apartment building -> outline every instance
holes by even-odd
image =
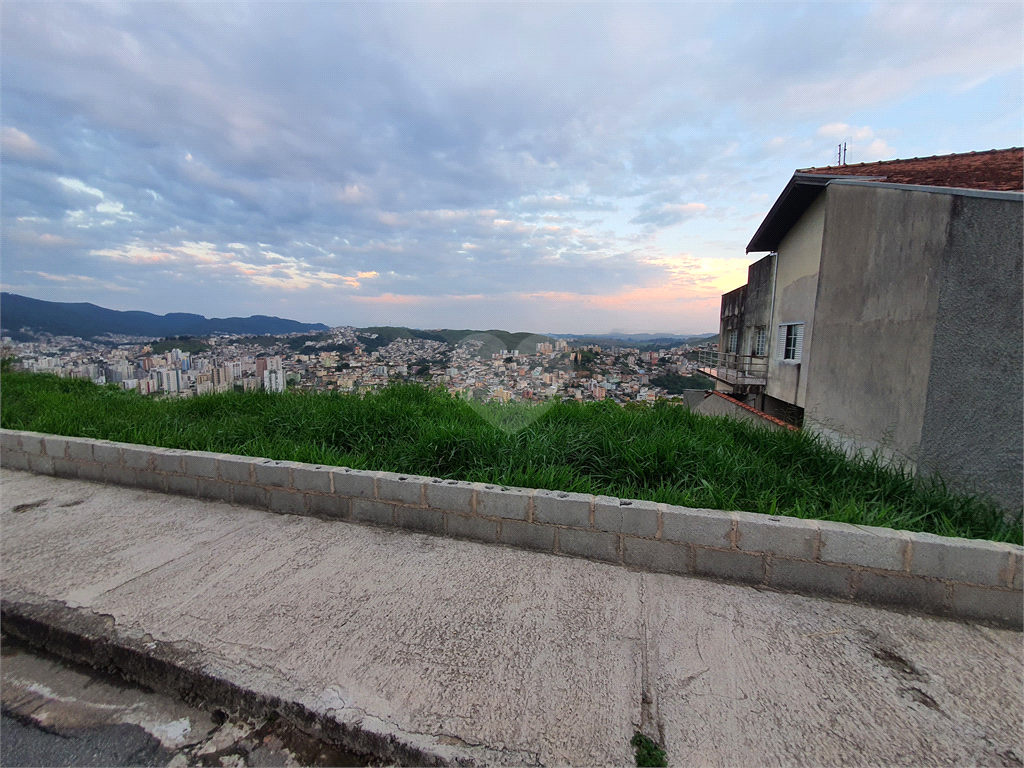
[[[921,473],[935,474],[967,490],[987,493],[1013,513],[1021,508],[1024,477],[1022,285],[1024,148],[799,170],[795,172],[750,241],[746,252],[768,254],[749,266],[747,284],[721,297],[721,353],[702,359],[701,370],[717,379],[717,388],[768,413],[824,435],[852,452],[876,452]]]

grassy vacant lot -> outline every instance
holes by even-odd
[[[439,391],[413,385],[393,387],[361,398],[350,395],[233,393],[182,400],[155,400],[78,380],[8,371],[2,377],[2,427],[177,448],[204,450],[502,484],[646,499],[693,507],[743,510],[1022,543],[1021,524],[1005,525],[997,508],[983,500],[952,494],[936,483],[924,483],[868,460],[851,461],[808,433],[759,429],[738,421],[702,416],[670,404],[623,409],[611,403],[557,403],[522,430],[509,434],[492,426],[467,404]]]

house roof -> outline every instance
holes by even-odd
[[[798,173],[838,176],[866,176],[877,177],[889,183],[896,183],[995,191],[1024,191],[1024,148],[1018,147],[1007,149],[865,163],[817,168],[800,169]]]
[[[847,178],[878,182],[992,191],[1024,191],[1024,147],[949,155],[797,170],[759,227],[746,249],[747,253],[774,250],[785,235],[810,206],[831,180]]]

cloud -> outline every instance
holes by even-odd
[[[101,288],[105,290],[123,292],[136,290],[131,287],[100,280],[89,276],[73,274],[51,274],[39,271],[34,271],[27,274],[33,274],[47,281],[66,284],[84,284]]]
[[[67,189],[104,199],[104,193],[98,189],[88,186],[79,179],[59,177],[56,180]]]
[[[349,184],[335,193],[335,199],[342,203],[353,204],[364,202],[369,199],[368,193],[357,184]]]
[[[869,126],[855,127],[845,123],[836,122],[823,125],[817,131],[815,135],[847,143],[846,163],[851,164],[896,158],[895,151],[884,138],[878,137],[873,129]]]
[[[675,225],[700,215],[708,209],[704,203],[687,203],[683,204],[673,203],[667,203],[647,210],[630,219],[630,223],[637,224],[652,224],[659,227],[667,227]]]
[[[12,126],[4,126],[0,132],[0,146],[5,160],[9,161],[13,159],[22,160],[49,160],[52,154],[26,133]]]
[[[795,168],[829,164],[838,142],[849,141],[848,162],[1006,146],[1019,142],[1021,17],[1013,4],[726,5],[722,4],[477,5],[8,3],[4,7],[1,243],[5,284],[74,288],[82,301],[109,299],[100,283],[139,285],[148,309],[206,311],[213,304],[233,314],[267,311],[327,322],[361,322],[385,296],[418,296],[407,319],[443,325],[441,297],[462,296],[460,326],[516,318],[521,296],[623,296],[664,284],[699,302],[719,287],[706,264],[732,276],[746,240]],[[531,297],[523,322],[562,322]],[[45,280],[31,271],[88,276],[99,282]],[[591,314],[566,316],[607,327],[593,302]],[[626,301],[605,308],[625,328]],[[716,327],[713,301],[700,322]]]
[[[312,287],[329,288],[339,287],[360,288],[363,280],[376,279],[379,275],[375,272],[361,272],[351,276],[320,269],[304,260],[267,251],[257,252],[265,260],[262,264],[249,255],[247,260],[233,252],[221,251],[211,242],[188,242],[177,245],[167,245],[157,248],[141,243],[133,243],[117,248],[97,249],[90,251],[90,255],[133,265],[172,265],[179,270],[211,274],[221,279],[234,278],[252,285],[289,291],[305,290]]]

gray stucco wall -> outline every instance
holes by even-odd
[[[723,295],[721,301],[719,348],[720,353],[733,351],[728,348],[730,331],[737,331],[737,350],[742,350],[742,339],[747,290],[747,286],[743,285]]]
[[[1022,218],[1024,207],[1020,201],[960,196],[953,197],[947,246],[942,256],[938,306],[919,459],[920,471],[939,474],[956,485],[990,495],[1012,514],[1021,509],[1024,478],[1024,330]]]
[[[805,363],[808,378],[804,425],[834,437],[841,436],[852,447],[875,451],[913,465],[917,460],[930,369],[932,340],[938,303],[940,269],[947,240],[953,196],[877,187],[829,185],[826,192],[826,217],[811,348]]]
[[[771,321],[772,300],[774,289],[774,255],[770,254],[749,266],[744,318],[744,328],[740,354],[751,355],[755,354],[756,336],[756,327],[765,325],[768,343],[772,340]]]

